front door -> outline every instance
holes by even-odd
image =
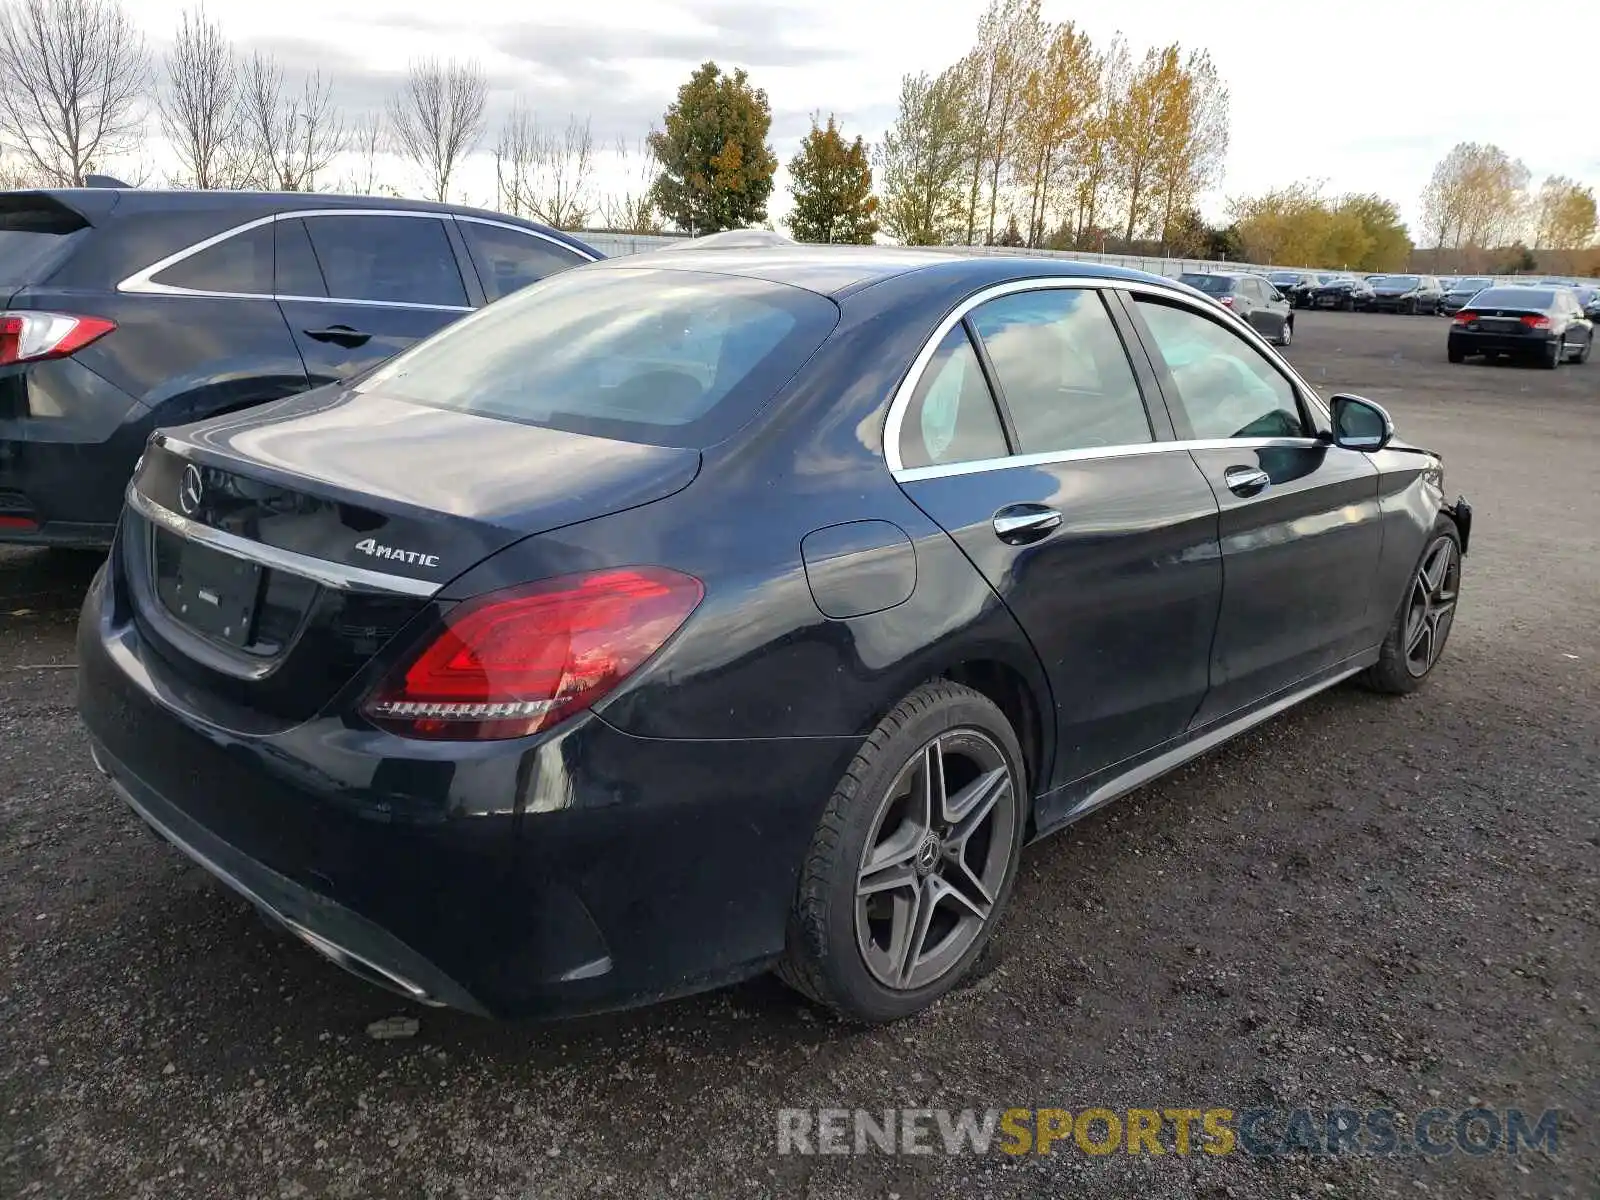
[[[917,504],[951,534],[1013,612],[1038,653],[1054,693],[1057,752],[1049,787],[1067,784],[1184,733],[1208,686],[1208,661],[1222,583],[1216,539],[1217,504],[1201,471],[1187,453],[1174,449],[1163,411],[1154,427],[1119,330],[1099,291],[1087,287],[1045,287],[990,299],[952,329],[923,375],[901,426],[902,486]]]
[[[277,222],[277,298],[302,356],[312,386],[349,378],[367,370],[471,311],[471,304],[444,221],[433,215],[358,213],[283,218]]]
[[[1337,448],[1320,435],[1315,418],[1294,383],[1273,359],[1228,325],[1181,301],[1138,295],[1132,307],[1141,322],[1179,436],[1193,439],[1190,453],[1207,478],[1220,509],[1219,531],[1225,581],[1211,664],[1211,688],[1197,718],[1197,726],[1249,706],[1336,665],[1362,650],[1383,542],[1377,471],[1364,453]]]

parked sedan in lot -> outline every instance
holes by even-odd
[[[1389,311],[1414,314],[1421,313],[1437,313],[1443,294],[1437,279],[1429,276],[1411,275],[1387,275],[1372,283],[1374,294],[1370,307],[1378,311]]]
[[[1272,272],[1264,276],[1290,303],[1293,308],[1310,308],[1312,294],[1323,282],[1317,274],[1306,272]]]
[[[1585,363],[1593,350],[1594,324],[1585,315],[1572,289],[1560,287],[1497,286],[1476,294],[1470,306],[1454,315],[1446,344],[1450,363],[1459,363],[1471,356],[1520,358],[1553,370],[1564,363]]]
[[[1576,296],[1586,315],[1591,321],[1600,320],[1600,287],[1590,286],[1576,288]]]
[[[78,629],[79,701],[96,762],[146,822],[314,948],[360,975],[421,1001],[494,1014],[557,1014],[615,1007],[709,987],[773,967],[803,992],[855,1019],[884,1020],[919,1011],[961,981],[1005,912],[1024,840],[1053,831],[1324,688],[1358,673],[1378,691],[1411,692],[1430,675],[1449,636],[1471,524],[1468,506],[1448,503],[1438,457],[1397,440],[1382,408],[1354,396],[1323,402],[1244,320],[1173,281],[1089,264],[831,247],[640,255],[563,273],[465,319],[365,376],[247,412],[159,432],[146,449],[111,556],[90,588]]]
[[[1364,279],[1352,278],[1336,278],[1318,287],[1312,294],[1312,307],[1324,309],[1342,309],[1346,311],[1369,308],[1374,295],[1372,287]]]
[[[600,257],[582,243],[546,227],[500,214],[406,200],[314,194],[67,189],[0,193],[0,542],[99,546],[108,545],[135,461],[151,429],[273,400],[325,382],[354,376],[485,303],[538,279]]]
[[[1178,280],[1202,292],[1223,307],[1233,312],[1278,346],[1289,346],[1293,336],[1294,315],[1291,304],[1266,278],[1254,274],[1220,272],[1216,273],[1183,273]]]
[[[1466,277],[1455,281],[1445,289],[1439,304],[1439,312],[1445,315],[1452,315],[1467,305],[1476,294],[1494,285],[1494,279],[1486,277]]]

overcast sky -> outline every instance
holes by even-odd
[[[1543,27],[1523,19],[1536,11],[1497,0],[1286,0],[1278,5],[1205,3],[1198,0],[1043,0],[1046,19],[1074,21],[1102,44],[1121,31],[1137,53],[1172,41],[1209,50],[1232,92],[1232,138],[1222,190],[1206,202],[1209,217],[1222,215],[1223,198],[1305,179],[1324,179],[1331,192],[1376,190],[1399,202],[1410,221],[1434,163],[1458,140],[1492,141],[1526,162],[1535,178],[1564,173],[1600,185],[1600,3],[1578,0],[1547,11]],[[639,138],[659,116],[691,69],[707,58],[746,69],[772,100],[774,148],[786,163],[816,109],[837,114],[845,131],[876,141],[893,116],[900,76],[908,72],[939,70],[969,48],[984,0],[615,0],[590,5],[544,0],[500,6],[410,0],[207,0],[207,11],[220,20],[243,50],[270,49],[291,69],[320,65],[347,110],[378,109],[414,56],[478,57],[490,76],[491,128],[518,93],[544,117],[589,116],[598,142]],[[159,56],[187,0],[125,0]],[[461,178],[469,200],[492,201],[493,172],[481,156]],[[788,208],[781,171],[772,216]]]

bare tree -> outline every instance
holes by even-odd
[[[233,48],[217,22],[209,20],[203,8],[184,13],[173,45],[165,57],[165,82],[155,98],[162,132],[182,165],[182,181],[202,189],[235,187],[247,180],[250,172],[249,149],[242,125],[241,93]]]
[[[137,147],[143,127],[140,104],[149,76],[149,59],[144,39],[116,0],[13,0],[0,11],[0,144],[14,151],[25,169],[54,183],[79,186],[95,166]]]
[[[570,117],[562,132],[541,127],[535,115],[517,103],[502,131],[495,151],[497,202],[501,208],[516,215],[528,215],[559,229],[580,229],[592,211],[589,189],[594,169],[593,140],[589,121]]]
[[[285,191],[313,191],[319,174],[326,171],[345,146],[345,132],[342,119],[332,102],[331,84],[315,71],[306,77],[298,93],[286,88],[282,70],[273,57],[256,52],[244,66],[240,88],[241,121],[250,156],[250,180],[258,186]]]
[[[393,187],[386,187],[380,180],[378,157],[389,149],[387,125],[382,113],[370,112],[359,117],[350,128],[346,149],[355,157],[354,169],[339,186],[353,193],[362,195],[395,194]]]
[[[406,82],[400,93],[389,100],[388,117],[398,151],[415,164],[424,177],[431,197],[442,202],[448,199],[450,181],[458,163],[476,148],[484,129],[487,81],[481,66],[475,59],[464,62],[429,59],[412,62]]]
[[[605,195],[600,202],[600,214],[607,228],[620,232],[639,234],[659,234],[665,226],[652,198],[652,186],[659,173],[659,166],[649,138],[642,139],[631,152],[625,138],[619,136],[614,146],[620,172],[631,180],[626,190]],[[637,167],[629,166],[636,161]]]

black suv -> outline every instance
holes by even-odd
[[[108,544],[135,464],[151,430],[262,403],[361,373],[466,313],[541,278],[602,256],[559,231],[501,214],[418,201],[311,194],[72,189],[0,193],[0,542],[92,546]]]

